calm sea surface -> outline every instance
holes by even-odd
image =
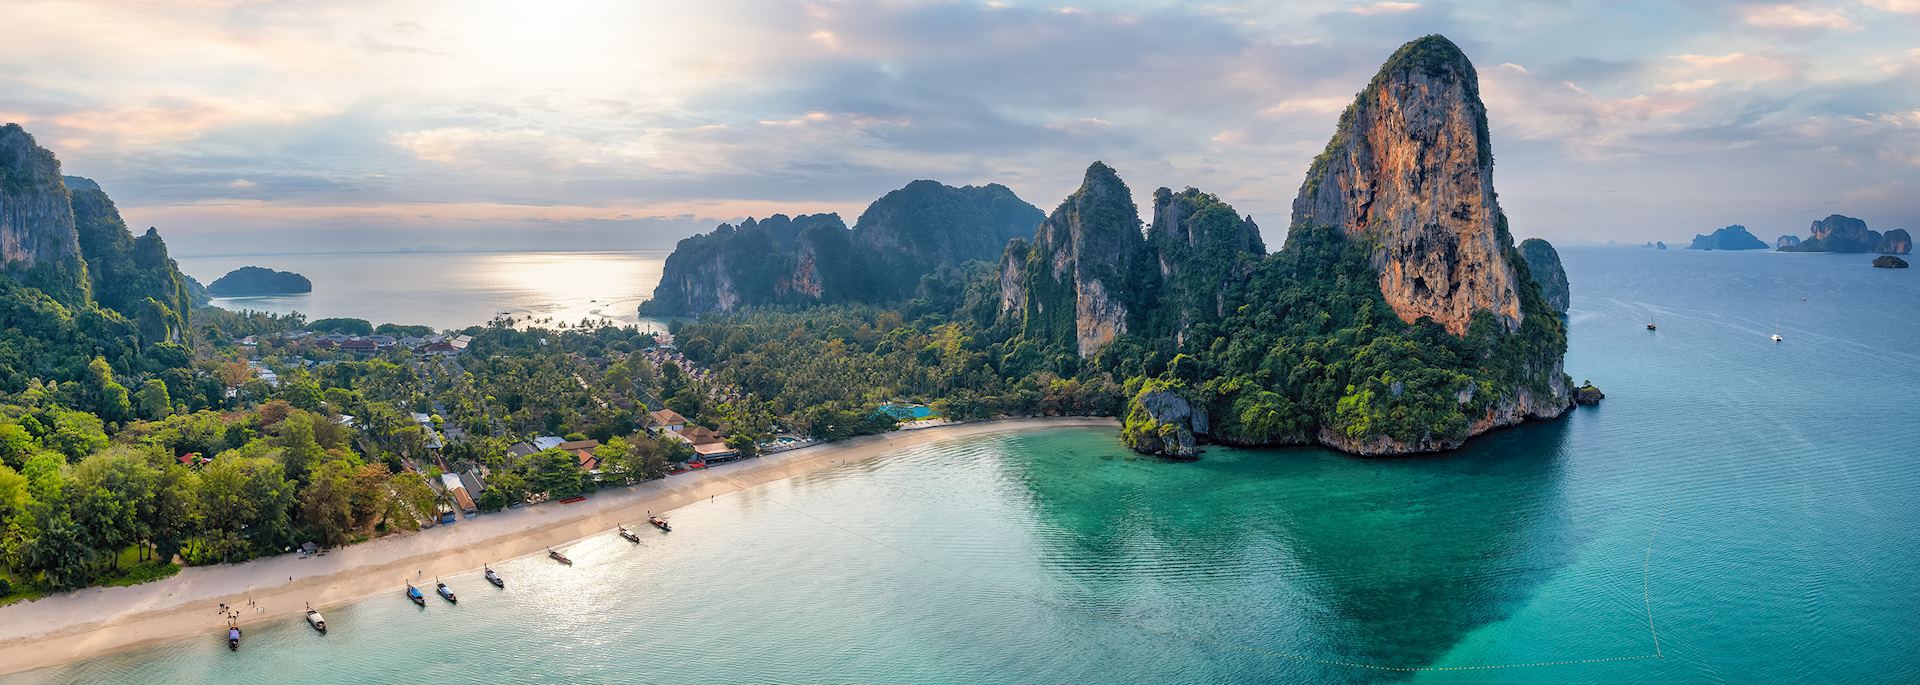
[[[1569,372],[1604,387],[1610,399],[1561,421],[1496,433],[1446,456],[1361,460],[1318,450],[1211,450],[1196,464],[1129,457],[1106,430],[1067,429],[928,447],[759,488],[675,512],[676,532],[633,545],[608,534],[570,546],[571,569],[535,557],[501,565],[510,588],[497,592],[474,574],[450,579],[466,601],[416,609],[396,592],[327,611],[332,634],[318,637],[294,619],[250,629],[241,653],[228,653],[215,625],[176,644],[18,676],[5,682],[165,683],[204,682],[1111,683],[1322,682],[1705,683],[1915,682],[1920,679],[1920,481],[1913,392],[1920,379],[1920,272],[1870,269],[1866,257],[1589,249],[1564,251],[1575,291]]]
[[[499,314],[572,323],[586,319],[624,324],[660,324],[638,319],[636,305],[649,297],[660,278],[666,252],[584,252],[526,253],[454,252],[191,257],[177,259],[182,270],[206,284],[241,266],[253,265],[302,274],[314,284],[312,293],[291,296],[216,298],[212,304],[232,310],[250,309],[280,313],[297,311],[311,318],[356,317],[379,323],[422,324],[441,329],[483,324]]]

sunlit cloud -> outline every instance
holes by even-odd
[[[1270,105],[1260,111],[1263,116],[1279,116],[1283,115],[1339,113],[1352,101],[1353,97],[1305,97],[1286,100]]]
[[[1782,4],[1752,7],[1744,10],[1743,17],[1746,23],[1756,26],[1774,28],[1856,30],[1861,27],[1847,14],[1838,8],[1807,5]]]
[[[1422,4],[1413,2],[1385,1],[1351,7],[1346,11],[1350,13],[1364,16],[1398,14],[1410,12],[1421,8]]]
[[[1920,13],[1920,0],[1864,0],[1867,6],[1890,12],[1901,13]]]

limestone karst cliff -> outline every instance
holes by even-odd
[[[86,178],[69,176],[63,179],[68,189],[80,248],[86,262],[92,296],[98,304],[140,322],[144,335],[158,339],[176,339],[185,328],[193,303],[185,281],[157,230],[150,227],[136,238],[125,223],[113,201],[96,182]]]
[[[712,232],[683,239],[669,257],[653,297],[640,307],[644,313],[669,315],[699,315],[764,305],[794,305],[845,302],[892,302],[914,298],[923,278],[975,260],[994,260],[1011,237],[1030,235],[1044,215],[1000,185],[954,187],[919,179],[874,201],[849,230],[836,214],[778,215],[759,220],[749,219],[736,226],[724,224]]]
[[[1177,343],[1188,328],[1197,322],[1222,318],[1233,301],[1232,293],[1267,252],[1260,231],[1250,216],[1242,216],[1215,195],[1190,188],[1178,193],[1163,187],[1155,191],[1148,241],[1155,258],[1163,288],[1162,299],[1168,303]]]
[[[875,299],[898,299],[912,296],[921,275],[974,260],[990,261],[999,257],[1010,239],[1030,236],[1046,216],[1037,208],[1025,202],[1003,185],[953,187],[929,180],[917,180],[874,201],[861,215],[851,233],[852,246],[873,262]]]
[[[88,301],[90,285],[81,253],[69,195],[60,173],[60,164],[52,152],[38,145],[32,135],[17,124],[0,125],[0,273],[26,285],[38,288],[58,301],[71,305]]]
[[[1493,161],[1486,116],[1474,67],[1450,40],[1432,35],[1407,44],[1392,55],[1341,118],[1332,141],[1313,162],[1293,204],[1293,222],[1332,226],[1375,244],[1372,260],[1387,302],[1404,322],[1427,316],[1456,334],[1464,333],[1476,311],[1490,311],[1511,331],[1522,321],[1514,269],[1503,256],[1509,240],[1492,184]]]
[[[1796,245],[1778,248],[1784,252],[1820,252],[1863,253],[1875,251],[1884,237],[1880,233],[1869,229],[1865,221],[1856,218],[1835,214],[1813,222],[1809,230],[1810,236]]]
[[[79,377],[96,357],[118,366],[155,347],[183,342],[192,302],[182,275],[156,229],[135,236],[99,184],[85,178],[61,175],[61,162],[17,124],[0,125],[0,258],[0,299],[5,299],[6,327],[13,343],[0,358],[0,390],[16,390],[26,378],[66,380]],[[185,354],[177,345],[161,358]]]
[[[1273,445],[1317,443],[1355,454],[1384,455],[1446,450],[1496,427],[1560,416],[1572,405],[1572,385],[1563,370],[1567,284],[1555,250],[1543,240],[1516,247],[1491,186],[1492,157],[1474,69],[1457,47],[1441,36],[1427,36],[1397,50],[1344,115],[1324,154],[1314,161],[1296,197],[1286,245],[1237,277],[1211,278],[1228,297],[1218,316],[1191,323],[1168,351],[1147,358],[1147,376],[1131,379],[1122,440],[1138,451],[1190,457],[1196,444]],[[1128,337],[1153,341],[1153,331],[1136,323]],[[1163,283],[1161,300],[1180,296]]]
[[[1912,250],[1912,238],[1905,229],[1893,229],[1886,232],[1874,251],[1881,254],[1909,254]]]
[[[1557,251],[1548,241],[1538,238],[1530,238],[1521,242],[1518,248],[1522,258],[1526,261],[1529,271],[1553,310],[1564,315],[1570,306],[1570,286],[1563,266]]]
[[[926,280],[958,295],[939,305],[917,296],[908,307],[973,342],[983,378],[1018,379],[1023,393],[1115,393],[1124,396],[1122,441],[1136,450],[1189,458],[1206,443],[1260,446],[1318,443],[1356,454],[1385,455],[1446,450],[1496,427],[1560,416],[1573,404],[1571,384],[1564,371],[1566,279],[1550,244],[1516,245],[1494,194],[1490,140],[1474,67],[1450,40],[1428,35],[1397,50],[1342,118],[1336,133],[1299,186],[1284,248],[1268,254],[1258,226],[1217,197],[1195,189],[1155,191],[1147,229],[1130,190],[1113,168],[1096,161],[1079,184],[1027,237],[1008,241],[995,270]],[[915,183],[948,208],[913,225],[938,226],[946,214],[982,216],[964,194]],[[856,234],[851,247],[864,267],[880,252],[905,253],[899,238],[864,244]],[[696,304],[710,311],[746,306],[735,277],[733,299],[709,294]],[[659,292],[687,300],[673,264],[690,246],[683,243]],[[963,406],[991,410],[971,388],[957,388]],[[951,255],[953,242],[936,236],[933,251]],[[914,213],[874,209],[875,220]],[[715,249],[691,264],[718,263]]]
[[[1779,236],[1775,243],[1775,249],[1780,249],[1799,245],[1801,241],[1799,237],[1789,234]]]
[[[663,275],[651,299],[642,305],[641,311],[654,314],[696,314],[733,311],[742,307],[831,301],[840,289],[828,286],[856,275],[834,268],[849,258],[845,225],[836,213],[793,216],[778,214],[760,220],[749,218],[737,226],[724,223],[711,232],[681,240],[663,266]]]
[[[1129,331],[1130,317],[1152,290],[1153,262],[1141,230],[1139,215],[1127,186],[1107,164],[1096,162],[1087,169],[1080,187],[1057,207],[1038,228],[1031,241],[1017,240],[1008,245],[1001,260],[1000,310],[1017,318],[1027,339],[1055,343],[1070,342],[1080,356],[1089,355],[1115,337]]]

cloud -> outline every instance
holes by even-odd
[[[822,30],[818,30],[809,34],[809,38],[819,43],[832,51],[840,51],[842,47],[840,39],[838,35],[830,31]]]
[[[1920,56],[1889,12],[1909,11],[1919,0],[1737,4],[1717,14],[1668,4],[1359,2],[1303,4],[1241,1],[1084,3],[1074,8],[967,0],[649,3],[585,0],[536,7],[507,0],[286,3],[120,3],[48,0],[17,16],[0,48],[0,87],[7,119],[23,120],[72,172],[101,179],[125,211],[178,221],[285,229],[288,240],[325,235],[334,221],[426,231],[429,225],[610,226],[624,215],[722,217],[831,208],[850,211],[915,177],[958,183],[1002,182],[1044,208],[1072,190],[1088,161],[1108,160],[1143,197],[1158,185],[1204,187],[1280,232],[1307,164],[1332,133],[1340,112],[1395,47],[1421,34],[1446,33],[1478,63],[1500,161],[1502,199],[1568,227],[1642,225],[1633,214],[1714,210],[1702,194],[1801,207],[1888,179],[1916,188],[1914,130],[1897,124],[1920,103]],[[1635,193],[1635,207],[1592,204],[1585,187]],[[1698,178],[1745,179],[1723,191],[1696,188]]]
[[[266,125],[287,125],[315,119],[332,113],[316,107],[288,106],[274,102],[222,100],[198,98],[167,98],[147,103],[118,106],[107,109],[75,111],[50,117],[49,121],[55,135],[86,141],[84,145],[146,146],[177,143],[193,140],[214,129],[241,126]]]
[[[1867,6],[1885,11],[1899,13],[1920,13],[1920,0],[1864,0]]]
[[[1076,134],[1089,134],[1105,130],[1111,127],[1111,123],[1107,120],[1094,117],[1084,117],[1076,119],[1048,124],[1047,127],[1051,129]]]
[[[1665,84],[1661,89],[1671,92],[1684,93],[1707,89],[1716,85],[1720,82],[1715,79],[1695,79],[1693,80]]]
[[[1268,116],[1299,114],[1336,114],[1344,110],[1354,99],[1349,96],[1329,96],[1325,97],[1303,97],[1286,100],[1273,104],[1261,110],[1261,115]]]
[[[1748,24],[1767,28],[1857,30],[1862,27],[1843,11],[1835,8],[1807,5],[1781,4],[1750,7],[1742,11],[1743,20]]]
[[[1803,69],[1796,63],[1774,56],[1741,52],[1735,52],[1716,55],[1700,54],[1680,54],[1661,60],[1655,67],[1661,75],[1693,81],[1705,80],[1751,84],[1792,80],[1803,76]]]
[[[1366,16],[1407,13],[1422,8],[1421,3],[1409,2],[1386,1],[1356,6],[1347,9],[1349,13]]]

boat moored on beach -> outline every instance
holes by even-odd
[[[671,528],[668,522],[656,516],[650,516],[648,520],[650,524],[664,532],[671,532]]]
[[[451,603],[458,604],[458,599],[454,592],[444,583],[437,580],[436,578],[437,592],[442,598]]]
[[[241,636],[242,631],[235,625],[230,622],[227,634],[227,638],[230,651],[237,651]]]
[[[496,587],[504,589],[505,584],[503,579],[499,574],[489,567],[484,567],[484,576],[487,581]]]
[[[631,542],[636,543],[640,541],[637,535],[629,529],[623,526],[619,527],[619,535],[623,538]]]
[[[410,601],[423,608],[425,607],[426,603],[424,596],[417,588],[408,583],[405,592]]]
[[[549,557],[554,560],[563,564],[571,566],[573,563],[569,558],[557,551],[549,549]]]
[[[324,635],[327,631],[327,627],[324,619],[318,611],[312,608],[310,603],[306,607],[305,617],[308,624],[315,630]]]

